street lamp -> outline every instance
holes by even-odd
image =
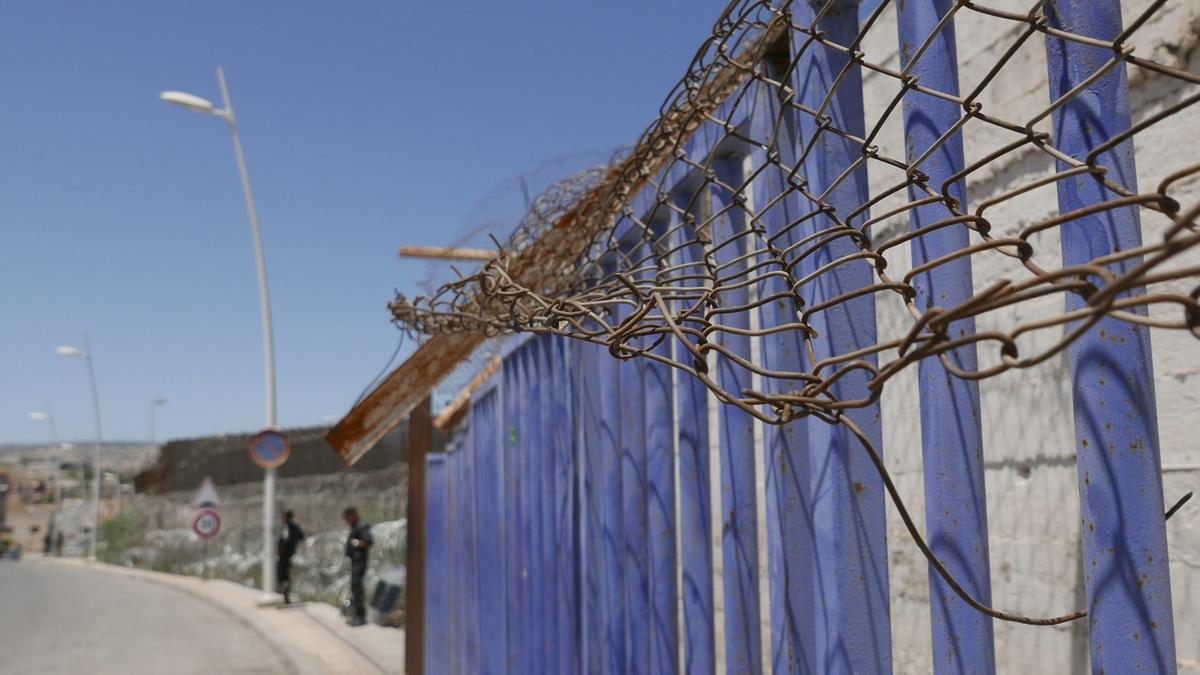
[[[81,358],[85,361],[88,371],[92,397],[94,421],[95,439],[93,458],[93,491],[92,532],[89,543],[89,559],[94,560],[96,556],[96,547],[99,534],[100,484],[101,476],[101,444],[102,432],[99,400],[90,345],[86,332],[83,337],[83,349],[66,346],[60,346],[55,349],[56,353],[63,356]]]
[[[163,406],[168,402],[166,398],[158,398],[151,401],[150,408],[150,446],[153,448],[155,444],[156,418],[156,412],[157,408]]]
[[[62,480],[63,454],[64,448],[59,439],[53,414],[52,408],[47,407],[47,412],[36,411],[28,413],[32,421],[45,421],[49,426],[56,452],[55,457],[55,473],[54,478],[55,488],[54,501],[55,505],[54,526],[56,533],[61,526]]]
[[[263,343],[265,367],[266,427],[270,429],[276,428],[276,391],[273,336],[267,278],[261,235],[236,121],[222,68],[217,68],[217,75],[224,107],[219,109],[209,100],[194,95],[177,91],[165,91],[160,94],[160,100],[197,112],[215,116],[226,122],[231,132],[235,157],[247,206],[256,259],[263,332]],[[265,597],[273,596],[275,591],[274,540],[273,533],[275,522],[275,468],[264,469],[263,496],[263,532],[262,566],[263,592]]]

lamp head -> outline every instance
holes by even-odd
[[[160,94],[160,99],[169,103],[197,112],[211,114],[216,112],[214,104],[210,101],[201,97],[178,91],[165,91]]]
[[[88,354],[82,350],[68,346],[60,346],[55,349],[57,354],[65,356],[76,357],[84,357]]]

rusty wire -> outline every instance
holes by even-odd
[[[999,23],[1008,49],[961,93],[931,89],[884,56],[866,52],[870,34],[892,8],[887,1],[862,20],[857,38],[843,45],[815,27],[834,2],[814,10],[786,0],[741,0],[729,5],[655,121],[631,149],[603,168],[566,181],[539,199],[527,220],[490,263],[425,297],[397,297],[390,306],[397,323],[420,334],[518,331],[560,335],[606,346],[616,359],[651,358],[697,378],[722,401],[770,425],[810,416],[847,427],[869,453],[906,528],[928,561],[966,603],[998,619],[1036,625],[1056,624],[1086,616],[1086,611],[1034,619],[992,609],[969,595],[926,545],[873,444],[845,413],[877,402],[888,380],[923,359],[937,358],[956,377],[977,380],[1047,362],[1106,316],[1140,326],[1200,333],[1200,266],[1198,259],[1200,199],[1186,192],[1200,168],[1185,156],[1149,191],[1138,191],[1134,181],[1108,171],[1102,155],[1175,116],[1200,125],[1200,76],[1172,61],[1133,55],[1141,31],[1167,4],[1153,0],[1110,42],[1052,29],[1044,13],[1045,0],[1027,2],[1023,13],[957,0],[949,15]],[[1081,89],[1033,110],[991,110],[988,91],[1026,45],[1048,36],[1104,49],[1112,54],[1096,74],[1124,67],[1132,80],[1163,82],[1176,96],[1154,110],[1137,111],[1133,126],[1080,159],[1063,152],[1047,129],[1050,116]],[[1142,246],[1097,257],[1084,265],[1062,266],[1057,255],[1038,255],[1063,225],[1088,215],[1133,211],[1154,229]],[[818,358],[820,314],[865,297],[902,302],[909,321],[900,331],[865,348]],[[885,143],[889,125],[896,125],[904,99],[914,93],[954,102],[963,111],[958,125],[916,156]],[[1066,181],[1096,181],[1107,193],[1106,202],[1075,212],[1013,217],[1023,198]],[[914,280],[932,269],[968,257],[977,274],[974,295],[953,306],[920,305]],[[864,133],[836,126],[828,107],[835,91],[856,72],[887,93],[866,115]],[[1053,169],[1014,181],[971,205],[954,196],[953,183],[967,183],[1015,156],[1041,156]],[[734,338],[769,339],[784,333],[798,335],[805,353],[803,370],[770,369],[729,344]],[[829,50],[847,62],[816,107],[795,87],[798,64],[808,50]],[[973,150],[964,169],[943,183],[933,185],[920,164],[950,140],[989,134],[993,141]],[[951,254],[905,270],[897,255],[923,237],[945,228],[966,228],[970,244]],[[857,158],[829,184],[817,187],[806,175],[806,160],[821,143],[848,143]],[[809,290],[842,266],[867,269],[870,283],[816,300]],[[764,313],[769,304],[784,302],[795,311],[786,323],[740,325],[729,317]],[[831,196],[865,173],[871,176],[870,197],[848,209]],[[713,361],[734,367],[759,384],[732,390],[709,374]],[[940,207],[942,218],[910,230],[905,226],[913,209]],[[989,364],[966,369],[955,355],[991,347]],[[1061,311],[1068,295],[1083,298],[1081,309]],[[1004,270],[1004,275],[977,279],[985,264]],[[986,330],[959,331],[965,319],[988,324]],[[806,119],[812,134],[798,139],[795,119]],[[936,29],[915,51],[915,61],[938,36]],[[845,382],[856,382],[855,396],[845,396]],[[1043,311],[1059,295],[1055,311]]]

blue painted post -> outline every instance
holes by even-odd
[[[884,495],[880,478],[856,438],[843,427],[815,422],[809,423],[812,493],[811,515],[815,537],[817,612],[814,646],[817,672],[891,673],[891,653]],[[823,201],[832,209],[800,225],[801,235],[838,227],[852,210],[867,202],[869,192],[865,165],[840,178],[862,154],[862,148],[838,135],[821,131],[812,115],[798,113],[802,143],[816,143],[801,167],[810,196],[831,192]],[[859,136],[865,135],[861,68],[854,67],[841,77],[850,57],[844,52],[814,42],[804,50],[795,73],[797,95],[802,104],[817,109],[828,96],[831,101],[825,111],[833,126]],[[868,294],[808,316],[817,333],[812,343],[817,360],[867,347],[876,343],[874,296]],[[806,308],[873,283],[874,271],[865,261],[853,261],[828,271],[800,290]],[[832,4],[816,25],[827,40],[842,45],[852,45],[858,33],[858,0],[841,0]],[[800,264],[798,274],[806,274],[859,250],[847,236],[827,243]],[[879,449],[883,449],[877,404],[845,413]],[[861,370],[845,376],[830,389],[834,397],[843,400],[863,398],[868,376]],[[793,7],[801,24],[815,21],[814,7],[829,4],[802,2]],[[808,36],[795,33],[793,49],[801,47]]]
[[[536,370],[541,383],[537,405],[539,439],[538,452],[535,456],[535,470],[538,475],[538,528],[541,582],[540,588],[544,627],[544,653],[545,673],[561,672],[560,653],[564,645],[563,619],[559,615],[559,606],[557,597],[559,568],[557,557],[564,543],[557,540],[555,527],[557,500],[555,484],[558,450],[556,446],[558,427],[569,424],[569,420],[555,416],[556,399],[559,395],[561,381],[567,373],[553,368],[555,337],[540,336],[534,339],[536,347]]]
[[[1071,345],[1068,355],[1072,376],[1082,523],[1083,563],[1088,602],[1092,669],[1096,673],[1175,672],[1176,662],[1153,373],[1149,329],[1105,317]],[[1061,152],[1083,162],[1095,148],[1132,126],[1125,66],[1120,63],[1053,113],[1053,141]],[[1088,264],[1093,258],[1141,246],[1140,220],[1136,207],[1123,207],[1072,220],[1060,227],[1064,266]],[[1083,82],[1114,57],[1114,51],[1048,36],[1046,42],[1051,99],[1056,100]],[[1122,32],[1120,4],[1117,0],[1050,1],[1044,10],[1053,28],[1096,39],[1111,40]],[[1066,213],[1118,198],[1093,175],[1080,175],[1058,181],[1059,212]],[[1107,178],[1137,192],[1133,142],[1127,140],[1097,157],[1096,164],[1107,169]],[[1068,312],[1088,306],[1084,298],[1068,293],[1066,303]],[[1108,267],[1118,274],[1141,263],[1140,257]],[[1070,166],[1059,162],[1060,172]]]
[[[605,544],[603,524],[603,511],[601,441],[600,361],[609,358],[602,348],[588,343],[578,342],[573,344],[572,360],[578,375],[574,399],[577,404],[582,499],[584,508],[581,537],[582,597],[580,660],[582,664],[581,672],[596,675],[604,672],[605,652],[605,632],[608,628],[607,605],[605,600],[604,567]]]
[[[675,487],[673,386],[673,368],[646,358],[643,373],[645,416],[648,581],[650,605],[649,622],[649,672],[655,675],[674,675],[679,672],[678,594],[675,515],[676,493]],[[669,359],[671,353],[671,341],[663,341],[654,352]],[[644,245],[641,257],[649,257],[652,246]]]
[[[623,515],[623,477],[621,457],[620,401],[621,391],[618,366],[605,353],[595,363],[598,385],[597,390],[600,410],[598,446],[592,450],[598,453],[600,462],[601,512],[603,601],[605,605],[604,654],[604,672],[608,675],[622,674],[627,666],[627,636],[629,618],[625,607],[623,551],[625,541]]]
[[[575,437],[575,429],[580,423],[573,400],[573,389],[578,373],[568,355],[567,342],[564,338],[547,338],[547,371],[555,376],[548,394],[547,408],[549,412],[552,447],[553,488],[552,536],[555,572],[554,600],[556,609],[558,672],[566,674],[583,672],[580,656],[581,634],[579,600],[582,565],[578,525],[581,514],[576,490],[578,471]]]
[[[757,524],[753,417],[731,405],[722,405],[720,412],[720,441],[724,574],[726,671],[731,674],[754,674],[762,671],[760,615],[759,610]],[[745,287],[721,289],[721,285],[742,281],[746,263],[739,259],[746,254],[748,231],[745,210],[739,205],[738,196],[714,184],[707,188],[708,208],[704,215],[712,230],[713,244],[710,256],[717,269],[716,285],[718,301],[721,309],[749,304],[749,289]],[[716,378],[722,389],[736,393],[751,387],[751,374],[728,358],[719,357]],[[735,187],[743,184],[742,156],[715,160],[712,167],[720,182]],[[751,342],[748,336],[719,331],[713,334],[713,339],[734,354],[750,360]],[[720,314],[719,325],[745,330],[750,328],[749,311]]]
[[[537,485],[534,458],[538,432],[537,393],[540,384],[532,364],[534,341],[528,338],[510,357],[519,376],[517,410],[517,444],[521,477],[519,492],[519,514],[520,529],[519,546],[521,562],[520,574],[522,613],[524,623],[523,656],[528,672],[544,672],[540,648],[542,628],[537,577],[538,555],[536,549],[536,495]]]
[[[680,540],[681,544],[684,658],[683,671],[689,675],[710,675],[715,672],[713,580],[709,443],[707,402],[708,390],[698,379],[682,374],[675,374],[679,462]],[[674,278],[704,275],[703,251],[699,243],[682,247],[684,242],[697,241],[694,214],[684,212],[685,224],[679,224],[679,215],[672,211],[669,227],[678,229],[673,238],[672,266],[680,266],[671,273]],[[675,358],[686,363],[683,345],[673,344]],[[676,201],[679,207],[686,206],[691,196],[684,195]],[[685,282],[692,287],[700,287],[703,281],[699,278]],[[672,310],[679,311],[684,307],[682,300]]]
[[[438,668],[449,673],[460,673],[461,665],[458,657],[461,639],[459,598],[460,594],[458,568],[462,551],[457,545],[460,521],[458,510],[455,479],[458,461],[458,444],[456,440],[450,443],[448,448],[443,449],[443,458],[442,478],[444,494],[444,523],[441,531],[436,534],[441,537],[445,549],[444,566],[447,624],[447,640],[446,651],[440,656],[442,663]]]
[[[817,672],[813,641],[816,630],[813,545],[814,539],[809,509],[812,500],[808,419],[802,419],[783,425],[768,425],[764,431],[765,506],[769,592],[771,611],[771,662],[774,675],[787,675]],[[764,328],[794,322],[802,308],[793,298],[792,290],[798,280],[790,267],[796,253],[787,250],[799,240],[794,225],[805,213],[796,195],[778,196],[790,190],[784,168],[797,166],[797,139],[794,118],[779,115],[778,92],[772,87],[759,87],[752,98],[751,137],[760,140],[777,139],[777,146],[751,150],[751,172],[758,171],[752,187],[753,203],[776,264],[762,270],[764,278],[757,286],[761,298],[775,298],[760,307],[761,324]],[[762,336],[761,341],[763,367],[777,371],[802,372],[806,369],[805,346],[799,331],[783,331]],[[786,394],[803,386],[804,382],[767,378],[763,383],[769,393]],[[773,80],[784,78],[788,63],[768,63],[764,66]],[[759,171],[774,153],[780,166]]]
[[[547,673],[545,662],[545,642],[546,616],[543,605],[540,535],[540,473],[541,441],[540,392],[543,379],[537,368],[539,342],[533,336],[513,355],[521,371],[520,429],[518,442],[522,459],[522,530],[523,560],[522,579],[525,590],[524,595],[527,637],[526,646],[531,672]]]
[[[474,445],[470,426],[460,433],[455,491],[459,521],[459,554],[460,558],[458,586],[460,597],[460,665],[462,672],[480,673],[479,654],[479,612],[477,578],[478,574],[477,555],[478,530],[476,522],[474,466]]]
[[[428,535],[426,542],[426,630],[425,673],[432,675],[449,674],[450,636],[450,602],[448,564],[449,547],[445,535],[448,523],[447,512],[447,481],[444,455],[436,454],[427,457],[427,480],[426,531]]]
[[[472,404],[469,432],[477,460],[475,478],[478,538],[478,593],[480,648],[480,674],[497,675],[506,671],[507,658],[507,638],[505,614],[506,585],[504,537],[506,521],[503,505],[504,465],[502,458],[504,454],[503,428],[500,422],[500,386],[492,385],[476,396]]]
[[[508,636],[508,666],[506,672],[529,672],[527,642],[528,626],[524,612],[526,608],[523,550],[522,487],[524,480],[520,442],[520,412],[523,404],[520,367],[510,354],[504,360],[502,385],[503,389],[504,505],[501,512],[506,524],[504,535],[505,557],[505,617]]]
[[[918,366],[925,491],[927,537],[933,552],[971,595],[988,605],[991,599],[983,449],[978,382],[953,377],[939,359],[923,359]],[[994,673],[995,653],[991,618],[966,605],[931,566],[929,570],[933,663],[937,673]],[[923,86],[954,96],[959,94],[954,22],[948,22],[921,54],[917,54],[951,8],[952,0],[910,0],[897,6],[901,66]],[[960,107],[953,102],[910,90],[903,103],[908,161],[917,160],[960,120]],[[913,278],[919,309],[956,307],[973,296],[971,260],[964,256]],[[971,232],[963,223],[922,235],[911,242],[912,264],[918,266],[969,246]],[[960,132],[951,137],[915,168],[928,176],[927,185],[935,191],[964,166],[963,138]],[[910,229],[914,231],[967,212],[965,182],[960,180],[948,186],[949,195],[958,202],[957,214],[941,203],[925,205],[910,211]],[[970,344],[947,354],[961,370],[977,370],[976,347]],[[951,322],[947,338],[955,339],[975,332],[973,317]],[[919,201],[929,194],[910,185],[909,200]]]
[[[643,358],[610,362],[619,377],[620,402],[619,407],[619,437],[621,452],[621,481],[623,525],[622,568],[626,617],[626,660],[621,672],[636,675],[647,673],[649,666],[650,609],[647,538],[647,488],[646,403],[643,377],[645,365]],[[630,314],[628,307],[617,305],[614,321],[622,320]]]

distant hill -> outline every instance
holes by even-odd
[[[158,455],[158,448],[142,443],[123,441],[112,441],[101,444],[101,463],[105,471],[116,470],[123,475],[131,477],[154,462]],[[0,443],[0,465],[53,460],[56,449],[52,443],[32,444]],[[91,464],[93,452],[93,442],[68,442],[69,448],[65,449],[63,456],[64,463],[74,465]]]

